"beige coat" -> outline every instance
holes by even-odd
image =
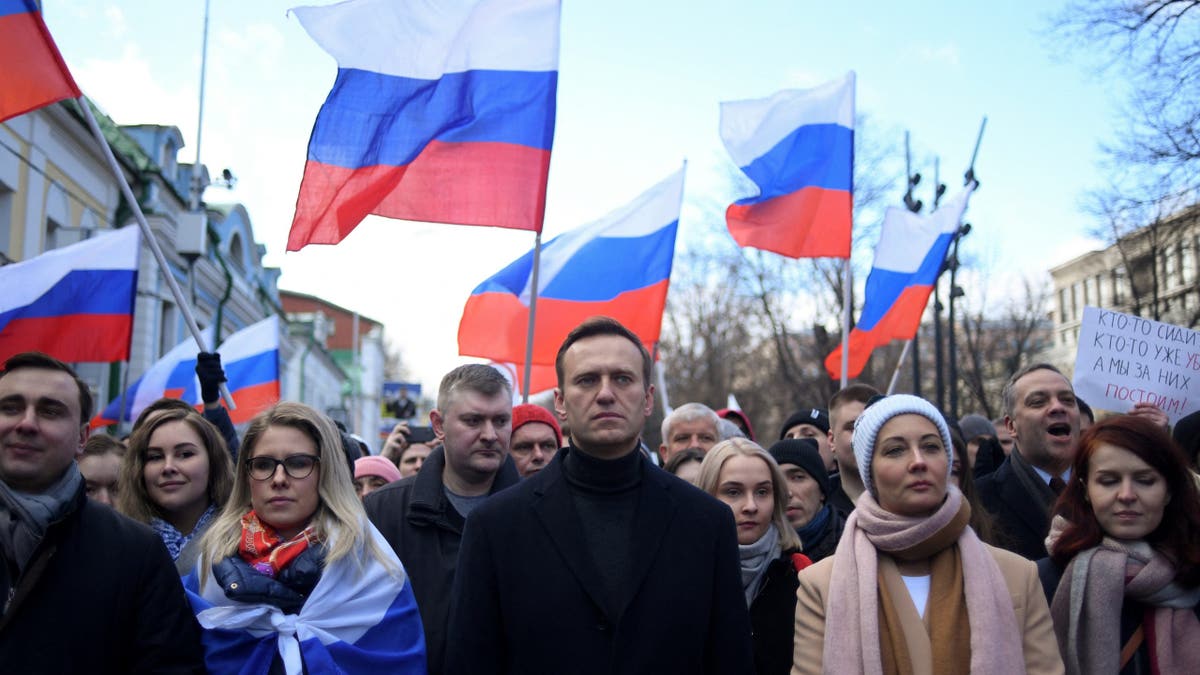
[[[1010,552],[987,546],[1001,570],[1011,597],[1018,625],[1023,634],[1026,672],[1030,675],[1061,674],[1064,670],[1045,597],[1038,577],[1036,564]],[[792,675],[818,674],[822,672],[822,660],[830,577],[837,556],[832,556],[808,567],[799,574],[800,585],[797,594],[793,666]],[[882,574],[889,578],[889,583],[895,594],[892,599],[902,622],[909,624],[923,622],[901,579],[894,561],[889,556],[879,556],[879,566]],[[927,633],[920,631],[907,631],[908,648],[916,673],[932,672],[932,655]]]

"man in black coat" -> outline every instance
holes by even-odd
[[[66,364],[42,354],[28,353],[11,356],[0,373],[0,600],[0,670],[6,673],[204,673],[198,625],[186,601],[180,579],[160,538],[150,529],[87,499],[75,459],[86,439],[92,404],[87,387]]]
[[[594,317],[573,330],[558,352],[555,410],[571,429],[571,442],[543,471],[489,500],[472,514],[465,529],[453,594],[446,672],[458,675],[485,673],[613,673],[706,673],[732,675],[753,672],[749,617],[741,582],[734,521],[730,508],[656,467],[638,451],[640,433],[653,404],[650,357],[637,336],[612,319]]]
[[[1034,561],[1048,556],[1044,541],[1049,531],[1051,507],[1068,480],[1079,441],[1079,409],[1072,385],[1062,373],[1049,364],[1040,363],[1027,366],[1012,376],[1002,391],[1007,428],[1014,439],[1014,448],[999,468],[977,481],[979,501],[993,517],[998,527],[998,545]]]
[[[497,369],[483,364],[467,364],[450,371],[440,383],[437,408],[429,416],[442,445],[429,454],[419,472],[371,493],[363,503],[369,518],[395,551],[409,575],[425,633],[429,674],[437,675],[443,672],[451,589],[458,559],[464,524],[468,515],[492,494],[519,482],[518,472],[508,454],[512,420],[512,395],[509,383]]]

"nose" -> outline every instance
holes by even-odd
[[[17,429],[26,432],[36,431],[37,427],[36,420],[36,411],[33,405],[28,405],[24,410],[17,422]]]
[[[597,396],[598,401],[609,402],[616,400],[613,390],[613,383],[611,379],[606,377],[601,380],[601,386]]]
[[[750,514],[754,514],[758,512],[759,506],[757,501],[753,493],[749,493],[748,492],[743,504],[743,512]]]
[[[1132,481],[1132,480],[1128,478],[1122,481],[1117,497],[1122,502],[1128,503],[1135,501],[1137,497]]]
[[[909,471],[914,472],[924,470],[927,468],[926,457],[919,447],[913,447],[910,456],[911,459],[909,467]]]
[[[496,425],[490,420],[484,422],[481,431],[481,439],[487,442],[493,442],[498,439],[498,431]]]
[[[289,477],[287,475],[283,464],[276,464],[274,472],[271,477],[271,483],[274,485],[285,485]]]

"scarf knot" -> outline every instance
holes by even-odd
[[[312,544],[321,544],[320,540],[311,524],[289,539],[283,540],[274,528],[262,521],[252,508],[242,519],[243,530],[239,542],[238,552],[242,559],[258,572],[274,579],[279,572],[299,556]]]

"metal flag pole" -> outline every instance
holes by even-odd
[[[528,404],[532,366],[532,358],[538,290],[541,243],[541,233],[539,230],[535,235],[535,243],[532,267],[530,305],[522,383],[522,402]]]
[[[843,306],[842,329],[841,375],[840,384],[841,388],[846,388],[848,379],[847,377],[852,294],[851,290],[852,278],[851,264],[852,254],[854,205],[853,204],[853,183],[855,155],[852,148],[850,166],[851,206],[851,253],[846,257],[843,270]],[[851,120],[853,120],[856,113],[856,73],[851,72],[854,83],[851,88]]]
[[[107,162],[116,179],[123,196],[129,205],[140,228],[144,240],[150,249],[188,328],[201,351],[210,351],[196,322],[191,307],[171,272],[165,257],[127,180],[119,165],[92,112],[86,97],[81,96],[76,100],[93,135],[99,144]],[[236,405],[226,383],[221,383],[220,388],[223,397],[230,410],[236,410]]]
[[[914,342],[910,339],[905,342],[905,345],[895,367],[893,374],[886,392],[887,395],[891,395],[894,391],[897,384],[902,366]]]

